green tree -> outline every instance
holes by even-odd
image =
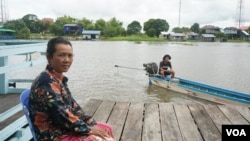
[[[200,29],[199,34],[205,34],[206,33],[206,29]]]
[[[45,28],[41,20],[39,20],[34,23],[34,27],[37,27],[33,29],[33,33],[42,33]]]
[[[147,32],[147,35],[150,37],[152,37],[156,36],[156,30],[154,28],[150,28]]]
[[[63,36],[64,35],[64,31],[63,26],[62,26],[58,24],[54,24],[49,27],[50,32],[54,34],[56,36]]]
[[[19,20],[15,20],[7,21],[9,22],[5,23],[4,27],[5,26],[8,28],[12,29],[16,31],[16,34],[17,38],[22,39],[26,39],[30,38],[30,31],[27,27],[23,20],[21,19],[17,19]]]
[[[5,25],[6,27],[17,31],[23,28],[26,28],[26,26],[22,19],[17,19],[19,20],[12,20],[5,23]]]
[[[64,25],[67,24],[75,24],[77,23],[77,19],[73,18],[69,16],[66,16],[66,15],[62,17],[58,17],[53,25],[52,24],[50,28],[49,28],[51,33],[52,33],[57,36],[63,36],[64,34]]]
[[[96,30],[100,30],[101,31],[101,35],[103,35],[103,30],[105,29],[106,25],[106,21],[102,19],[98,19],[95,23],[95,28]]]
[[[190,29],[192,32],[199,33],[200,28],[198,23],[194,23],[191,27]]]
[[[127,28],[127,34],[129,35],[136,34],[140,33],[140,32],[142,28],[142,27],[138,21],[134,21],[128,25]]]
[[[95,29],[98,30],[103,30],[104,29],[106,25],[106,21],[102,19],[98,19],[95,23]]]
[[[226,34],[221,32],[219,32],[215,34],[216,38],[220,39],[225,38],[227,38]]]
[[[21,39],[26,39],[30,38],[30,30],[26,27],[27,28],[23,28],[18,31],[20,32],[17,32],[17,37]]]
[[[78,20],[75,18],[68,16],[64,15],[63,17],[59,17],[57,18],[55,23],[58,24],[62,25],[63,26],[65,24],[77,24]]]
[[[144,26],[143,30],[145,31],[148,36],[152,37],[153,30],[155,32],[154,36],[159,37],[159,36],[162,30],[163,31],[168,31],[169,29],[169,24],[165,21],[167,20],[159,19],[150,19],[146,22],[144,22]]]
[[[95,29],[95,25],[94,25],[93,21],[89,20],[85,18],[82,18],[82,20],[78,21],[77,24],[82,26],[83,28],[87,30],[91,30]]]
[[[112,37],[124,35],[126,32],[124,28],[122,26],[122,22],[121,22],[117,20],[115,19],[117,18],[113,18],[109,20],[106,24],[105,28],[103,30],[103,35],[106,37]]]
[[[26,26],[30,31],[32,33],[39,33],[39,31],[40,27],[36,25],[39,25],[36,23],[40,21],[39,20],[37,16],[33,14],[28,14],[23,17],[22,18]]]
[[[43,21],[42,20],[40,24],[41,28],[41,31],[40,32],[44,33],[44,34],[49,32],[50,26],[54,25],[53,24],[49,22]]]

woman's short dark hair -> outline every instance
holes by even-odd
[[[48,41],[46,53],[48,54],[46,55],[52,56],[53,56],[53,55],[56,51],[55,47],[56,45],[61,43],[64,44],[70,45],[72,48],[72,45],[70,41],[62,37],[56,37],[54,38],[53,38]]]
[[[165,56],[164,54],[163,61],[164,61],[166,57],[170,58],[168,59],[171,60],[171,56],[167,54]]]

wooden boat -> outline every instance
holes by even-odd
[[[151,84],[164,88],[177,92],[191,96],[203,99],[220,104],[225,104],[242,106],[244,105],[250,107],[250,94],[242,93],[226,89],[213,86],[193,81],[188,80],[181,78],[175,78],[172,80],[165,80],[158,76],[155,76],[149,75],[149,79],[150,83]]]
[[[151,63],[143,64],[144,69],[127,67],[115,65],[115,67],[125,68],[129,69],[144,70],[146,71],[148,76],[149,76],[149,80],[150,84],[151,84],[164,88],[180,93],[190,96],[210,101],[215,103],[228,105],[245,106],[249,107],[250,109],[250,94],[238,92],[231,90],[226,89],[213,86],[181,78],[175,77],[176,78],[170,80],[170,78],[165,80],[161,78],[161,76],[157,74],[158,70],[158,67],[156,63],[152,62]]]
[[[151,84],[177,92],[191,96],[199,98],[213,102],[220,104],[235,105],[242,106],[246,106],[250,107],[250,94],[238,92],[226,89],[213,86],[193,81],[181,78],[167,79],[166,80],[161,78],[162,77],[157,74],[158,67],[156,63],[150,63],[146,64],[143,64],[148,75],[150,84]]]

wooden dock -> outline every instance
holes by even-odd
[[[221,141],[221,125],[226,124],[239,124],[250,125],[250,108],[245,107],[218,105],[185,104],[154,103],[134,102],[105,101],[90,99],[85,105],[81,103],[86,114],[93,115],[96,121],[109,123],[113,128],[114,134],[117,140],[118,141]],[[0,95],[1,113],[18,104],[19,104],[19,94]],[[21,110],[14,115],[12,117],[0,122],[0,133],[10,124],[15,122],[19,118],[23,116],[23,114]],[[21,133],[17,138],[23,138]],[[30,131],[28,127],[26,131]],[[1,140],[1,133],[0,138]]]
[[[250,125],[250,109],[247,107],[236,107],[221,105],[178,104],[158,103],[141,103],[119,102],[110,101],[90,100],[85,105],[83,108],[86,114],[93,115],[96,121],[109,123],[113,128],[114,134],[117,140],[118,141],[221,141],[221,129],[223,124],[239,124]]]

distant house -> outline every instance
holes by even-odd
[[[228,27],[224,28],[223,32],[224,30],[224,34],[226,34],[229,39],[239,38],[238,37],[238,29],[235,27]]]
[[[239,33],[240,38],[244,39],[245,40],[250,40],[250,36],[248,32],[245,32],[248,30],[249,26],[241,26],[239,29],[240,32]]]
[[[10,29],[3,27],[5,26],[0,26],[0,39],[15,39],[16,38],[15,33],[17,31]]]
[[[220,32],[220,28],[218,27],[217,27],[211,25],[207,25],[203,27],[200,29],[205,31],[205,34],[215,34]]]
[[[208,42],[214,42],[215,40],[215,35],[211,34],[201,34],[200,39],[201,41]]]
[[[243,30],[243,31],[240,32],[240,37],[245,40],[250,40],[249,32],[248,34],[247,32]]]
[[[237,34],[238,29],[235,27],[228,27],[224,28],[224,33],[228,35],[231,35],[229,34],[233,35]]]
[[[64,33],[67,34],[76,35],[80,35],[82,33],[83,29],[83,27],[79,25],[75,24],[65,24],[64,27]]]
[[[97,30],[84,30],[82,31],[83,39],[86,40],[93,40],[100,39],[100,37],[101,31]]]
[[[184,33],[170,33],[169,38],[170,40],[175,41],[184,41],[186,36]]]
[[[188,34],[187,32],[188,38],[188,39],[193,40],[199,40],[199,34],[198,33],[190,32]]]
[[[229,39],[241,38],[247,40],[249,40],[249,33],[245,32],[247,31],[242,30],[242,28],[239,29],[235,27],[226,27],[224,30],[224,32],[227,36]]]
[[[164,38],[168,39],[170,33],[168,32],[162,31],[159,36],[159,38]]]

